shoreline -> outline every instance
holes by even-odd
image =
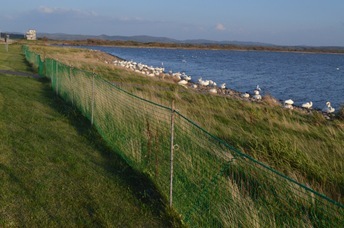
[[[265,103],[271,106],[279,106],[282,108],[292,110],[290,111],[296,110],[305,114],[312,114],[313,111],[320,113],[327,119],[332,119],[336,117],[341,111],[341,107],[335,112],[328,113],[324,112],[322,108],[305,108],[301,106],[290,104],[292,105],[287,105],[285,101],[274,97],[269,94],[260,95],[260,98],[256,99],[254,94],[255,90],[251,93],[249,93],[249,97],[244,97],[243,95],[244,93],[227,87],[223,88],[216,85],[201,85],[201,81],[190,80],[186,80],[180,77],[180,72],[172,73],[167,73],[163,71],[158,67],[153,69],[159,69],[159,71],[156,75],[153,70],[148,76],[148,72],[143,72],[142,68],[138,69],[135,62],[131,61],[123,60],[112,62],[112,65],[135,72],[138,74],[144,74],[141,76],[148,77],[155,77],[164,80],[168,80],[183,87],[188,90],[190,89],[199,93],[214,95],[225,97],[227,96],[244,101],[260,103]],[[103,51],[98,50],[96,51],[102,52],[120,59],[122,58]],[[180,83],[183,81],[187,81],[182,84]],[[149,67],[147,65],[141,64],[141,65]],[[185,74],[184,77],[188,77]],[[175,75],[178,74],[178,76]]]
[[[279,106],[283,108],[286,108],[283,100],[274,97],[269,94],[265,94],[260,97],[262,98],[258,100],[251,97],[254,95],[251,91],[250,93],[250,97],[246,98],[242,97],[243,92],[239,91],[229,88],[223,89],[216,87],[217,90],[215,94],[213,92],[209,92],[210,89],[215,88],[210,86],[200,86],[197,82],[197,80],[192,80],[184,85],[180,85],[187,89],[190,89],[204,94],[209,93],[210,95],[227,96],[235,97],[235,98],[252,102],[263,103],[261,102],[270,103],[267,105],[272,105]],[[60,44],[55,46],[78,48],[84,48],[81,46],[85,46],[85,50],[100,52],[115,58],[119,61],[124,62],[133,62],[128,60],[127,60],[113,54],[100,50],[94,49],[91,47],[113,47],[115,46],[104,45],[77,45],[77,46],[62,44]],[[322,110],[322,108],[315,108],[307,109],[300,106],[302,105],[292,105],[291,109],[298,110],[304,113],[310,113],[314,111],[321,113],[328,119],[332,118],[337,113],[339,113],[342,108],[342,106],[337,107],[335,113],[326,114]],[[177,85],[179,80],[172,77],[169,73],[164,71],[163,73],[162,71],[160,76],[156,75],[156,77],[163,79],[169,78]],[[115,61],[111,60],[105,60],[106,65],[107,64],[116,66]],[[136,73],[141,74],[137,69],[126,69],[133,71],[131,72],[137,71]],[[133,48],[140,48],[138,47],[130,46]],[[125,67],[117,66],[125,69]],[[146,74],[142,76],[148,77]],[[198,88],[192,87],[196,85]],[[143,48],[150,48],[148,47],[140,47]],[[180,71],[175,73],[182,73]],[[242,49],[237,51],[243,51]],[[173,49],[178,49],[176,48],[170,48]],[[160,48],[159,46],[155,48]]]
[[[270,47],[258,46],[240,46],[236,45],[222,46],[218,45],[218,46],[209,45],[177,44],[153,43],[155,44],[149,43],[129,44],[124,43],[102,44],[83,42],[79,43],[74,41],[70,42],[62,41],[62,43],[55,45],[59,45],[74,46],[74,47],[81,46],[89,46],[112,47],[135,48],[150,48],[173,49],[198,50],[217,50],[240,51],[246,51],[269,52],[293,53],[318,54],[335,54],[344,55],[344,47],[342,50],[336,49],[330,49],[333,51],[326,50],[326,48],[309,48],[305,47],[306,50],[300,50],[296,47],[292,47],[274,46]],[[302,46],[298,48],[303,48]]]

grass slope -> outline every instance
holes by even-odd
[[[33,46],[33,50],[48,57],[58,59],[67,64],[71,64],[76,67],[92,71],[130,92],[147,99],[168,106],[174,100],[179,111],[213,134],[224,140],[233,146],[289,176],[338,201],[343,203],[344,183],[344,163],[342,162],[344,154],[344,126],[343,119],[326,120],[322,114],[318,112],[307,113],[295,110],[286,110],[267,99],[261,103],[243,101],[229,96],[225,97],[194,92],[193,90],[184,88],[164,79],[144,77],[139,74],[104,63],[112,60],[111,56],[106,57],[104,53],[70,48]]]
[[[104,145],[98,134],[89,126],[89,122],[80,116],[78,112],[53,95],[48,81],[10,75],[0,74],[0,206],[0,226],[92,226],[158,227],[179,226],[176,222],[168,216],[162,207],[159,196],[154,190],[154,186],[143,176],[134,171]],[[10,46],[8,54],[0,48],[0,69],[30,72],[30,68],[23,59],[19,46]]]

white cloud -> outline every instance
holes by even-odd
[[[146,21],[146,22],[149,20],[146,20],[140,17],[133,17],[121,16],[123,17],[114,18],[114,19],[124,22],[142,22]]]
[[[39,13],[46,14],[66,14],[82,16],[97,16],[97,13],[93,12],[79,10],[63,8],[50,7],[42,6],[37,9],[37,10]]]
[[[63,8],[51,7],[41,6],[35,10],[38,12],[44,14],[57,14],[72,12],[76,10],[74,10]]]
[[[42,6],[38,8],[38,11],[42,13],[50,14],[55,12],[57,8],[54,8]]]
[[[215,27],[216,30],[219,31],[225,31],[226,30],[225,26],[221,23],[218,23]]]

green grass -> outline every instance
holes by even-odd
[[[32,70],[31,66],[27,64],[25,58],[24,58],[17,56],[21,54],[21,50],[18,45],[9,45],[8,52],[6,52],[6,51],[3,44],[0,44],[0,54],[1,52],[0,59],[0,69],[3,70],[11,70],[25,72],[32,72]]]
[[[178,110],[197,123],[208,131],[244,152],[303,183],[307,183],[315,189],[328,195],[334,199],[343,202],[344,186],[344,165],[342,161],[344,154],[344,122],[340,119],[328,121],[319,113],[306,114],[301,112],[286,110],[279,106],[270,105],[265,103],[255,103],[243,101],[235,98],[207,95],[194,92],[190,89],[186,90],[175,84],[169,84],[160,80],[146,78],[120,69],[106,71],[102,68],[100,75],[116,83],[125,89],[147,99],[169,106],[173,98]]]
[[[0,74],[0,222],[0,226],[56,226],[60,227],[73,226],[157,227],[180,226],[177,220],[170,217],[167,213],[161,198],[148,178],[132,169],[115,153],[109,149],[101,138],[86,119],[76,110],[55,96],[48,81],[10,75]],[[30,72],[31,67],[25,62],[19,46],[11,45],[8,54],[0,49],[0,69],[26,72]]]
[[[235,98],[196,93],[189,89],[185,89],[170,81],[154,78],[146,77],[127,70],[109,66],[100,61],[96,64],[93,60],[91,65],[87,60],[69,58],[79,51],[78,56],[82,56],[81,52],[90,53],[89,50],[84,51],[79,49],[36,46],[33,50],[46,53],[53,58],[54,52],[64,62],[61,56],[65,53],[67,60],[66,64],[77,65],[83,69],[94,71],[102,77],[132,93],[144,98],[167,106],[171,105],[171,100],[175,100],[176,108],[188,117],[213,134],[224,140],[233,146],[261,161],[301,182],[306,183],[318,191],[322,192],[338,201],[343,202],[344,186],[344,165],[342,161],[344,154],[344,124],[343,117],[328,121],[319,113],[315,112],[308,114],[297,111],[286,110],[278,106],[267,103],[253,103],[239,100]]]
[[[338,201],[342,201],[343,185],[343,165],[342,161],[344,142],[343,122],[339,119],[328,121],[320,114],[316,112],[308,114],[297,111],[286,110],[269,102],[255,103],[244,101],[228,96],[214,96],[195,92],[190,89],[186,89],[165,80],[148,78],[125,70],[108,66],[101,62],[96,65],[90,64],[79,58],[77,63],[85,69],[93,70],[106,79],[139,96],[157,103],[169,106],[172,99],[176,101],[176,106],[179,111],[219,138],[233,146],[300,182],[325,194]],[[231,152],[200,130],[179,118],[176,124],[176,142],[178,146],[175,167],[176,200],[174,205],[187,221],[197,221],[196,224],[226,224],[236,219],[232,224],[250,226],[255,224],[284,225],[310,225],[331,224],[331,216],[339,218],[342,212],[332,214],[333,205],[316,207],[314,194],[275,175],[267,169],[245,159],[237,158],[226,168]],[[97,79],[95,88],[96,126],[112,147],[136,167],[149,174],[165,197],[168,191],[165,187],[163,169],[167,165],[160,165],[166,158],[165,140],[168,136],[165,125],[169,122],[168,113],[132,97]],[[80,108],[85,116],[90,117],[90,108],[92,77],[77,73],[69,78],[68,67],[60,65],[58,69],[60,74],[59,81],[60,95]],[[68,58],[73,52],[69,49],[59,49],[59,54],[66,51]],[[302,213],[302,217],[295,217],[295,213]],[[332,224],[341,223],[339,219]],[[189,194],[191,190],[198,194]]]
[[[315,189],[328,195],[338,201],[342,201],[344,190],[344,165],[341,159],[344,155],[344,124],[342,118],[328,121],[319,113],[306,114],[301,112],[286,110],[278,106],[270,105],[266,103],[253,103],[239,100],[235,98],[208,95],[196,93],[189,89],[187,90],[177,85],[168,83],[162,80],[143,77],[137,74],[120,69],[110,69],[98,67],[99,75],[129,91],[139,96],[170,107],[171,99],[175,100],[177,109],[213,134],[246,153],[303,183],[307,183]]]

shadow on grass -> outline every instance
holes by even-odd
[[[37,69],[30,63],[24,59],[22,62],[22,64],[24,64],[26,68],[26,71],[36,73],[38,73]]]
[[[162,219],[166,227],[183,227],[176,213],[169,209],[168,205],[164,197],[160,194],[152,181],[148,177],[129,166],[123,158],[109,147],[99,134],[95,128],[91,126],[90,121],[85,117],[74,107],[55,95],[50,85],[50,80],[46,78],[40,78],[39,81],[45,84],[43,92],[45,97],[52,100],[51,107],[69,119],[70,123],[78,132],[81,136],[85,137],[96,150],[100,152],[105,161],[102,166],[110,176],[119,178],[124,184],[129,186],[130,189],[137,199],[139,200],[151,210],[153,214]]]
[[[29,198],[33,199],[37,205],[39,205],[40,208],[42,208],[49,218],[51,220],[57,223],[58,224],[60,224],[60,222],[55,215],[50,212],[48,208],[47,210],[46,204],[42,203],[38,200],[36,195],[31,191],[28,188],[22,180],[15,175],[11,168],[8,167],[2,164],[0,164],[0,171],[2,171],[8,175],[13,182],[14,183],[20,187],[25,193],[25,195]],[[1,226],[4,224],[1,224],[1,219],[0,217],[0,222]]]

